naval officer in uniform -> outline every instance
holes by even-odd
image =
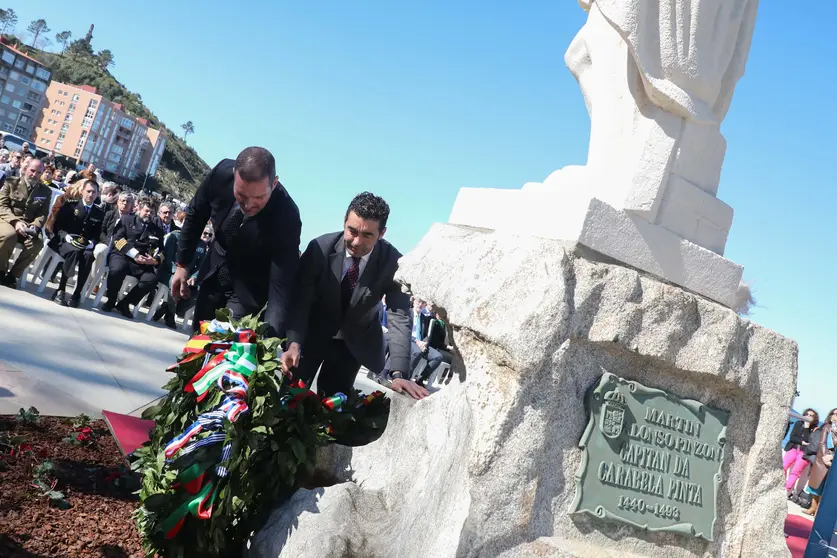
[[[107,312],[115,309],[127,318],[132,319],[129,305],[136,305],[157,286],[156,266],[162,262],[163,230],[153,221],[153,206],[151,200],[142,200],[139,205],[139,211],[135,214],[122,217],[115,229],[113,239],[114,245],[109,257],[109,272],[107,282],[107,300],[102,309]],[[122,300],[117,302],[117,298],[123,281],[129,275],[137,279],[139,283],[128,292]]]

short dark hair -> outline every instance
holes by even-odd
[[[248,182],[259,182],[267,177],[271,184],[276,175],[275,166],[275,160],[272,154],[267,149],[260,147],[253,146],[245,149],[240,153],[236,159],[234,169],[242,179]]]
[[[390,209],[387,203],[384,199],[369,192],[362,192],[353,198],[347,210],[344,218],[344,222],[347,220],[350,212],[354,212],[360,219],[378,221],[379,225],[379,231],[385,229],[389,215]]]

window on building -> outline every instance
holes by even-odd
[[[78,157],[80,155],[81,151],[81,149],[80,148],[76,148],[74,152],[74,157]]]
[[[12,70],[9,74],[9,78],[16,81],[20,79],[20,73],[14,70]]]
[[[7,115],[8,120],[12,121],[16,121],[18,116],[18,113],[14,111],[9,111]]]
[[[0,109],[0,116],[5,116],[6,113],[5,109]]]
[[[48,140],[46,138],[42,138],[40,141],[41,144],[46,144]]]
[[[54,135],[54,130],[49,130],[49,134],[51,135]]]
[[[67,135],[63,132],[60,132],[58,136],[58,140],[64,140],[66,136]]]
[[[96,107],[98,105],[98,101],[94,99],[91,99],[90,104],[91,107]]]
[[[35,70],[35,66],[33,63],[29,62],[26,66],[26,70],[25,71],[30,74],[33,74]]]
[[[38,68],[35,73],[35,76],[39,79],[47,81],[50,77],[50,72],[44,68]]]
[[[12,125],[8,124],[3,124],[3,127],[4,131],[9,132],[11,132],[13,129]]]
[[[65,122],[71,122],[72,120],[72,114],[67,114],[65,118]]]
[[[20,81],[25,85],[30,85],[31,81],[29,77],[23,76],[22,76]]]
[[[14,132],[16,134],[21,136],[25,136],[28,132],[29,131],[25,128],[20,126],[16,126]]]
[[[68,108],[68,113],[74,113],[76,106],[75,104],[71,103]]]
[[[63,147],[63,143],[61,142],[57,142],[55,146],[57,148],[55,149],[61,150]]]
[[[0,97],[0,103],[7,104],[9,104],[11,99],[8,95],[2,95],[2,97]]]
[[[63,91],[60,89],[58,89],[57,93],[58,95],[62,95]]]
[[[62,125],[61,130],[65,131],[69,128],[69,124],[66,124],[66,123]]]
[[[92,119],[88,117],[89,118],[84,118],[82,122],[82,128],[89,128],[92,122]]]
[[[68,96],[68,92],[66,91],[64,91],[63,96]]]
[[[82,131],[80,136],[81,138],[85,138],[88,134],[88,132],[86,131]]]
[[[33,105],[28,103],[24,103],[23,106],[23,110],[27,112],[31,112],[34,107]]]
[[[13,84],[9,83],[7,83],[5,87],[5,90],[10,92],[14,92],[15,91],[15,87]]]
[[[24,69],[25,65],[25,60],[21,58],[18,58],[14,63],[14,67],[20,69]]]
[[[17,109],[21,109],[23,104],[22,103],[22,102],[18,100],[14,100],[13,102],[12,100],[12,106]]]
[[[11,51],[5,50],[4,50],[2,54],[2,60],[7,63],[9,64],[13,64],[15,60],[15,56]]]
[[[21,115],[18,121],[18,123],[23,124],[27,124],[31,121],[31,117],[30,117],[26,115]]]
[[[28,92],[25,99],[30,100],[36,102],[40,102],[41,98],[41,95],[37,93],[33,92]]]
[[[72,101],[78,101],[80,97],[78,94],[74,94],[72,98]]]
[[[82,147],[84,143],[84,139],[82,138],[83,139],[79,139],[77,143],[77,147]]]
[[[31,86],[34,89],[40,92],[44,92],[47,88],[46,83],[43,82],[36,79],[32,81]]]

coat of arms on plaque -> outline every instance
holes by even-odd
[[[617,438],[622,432],[625,417],[626,401],[625,397],[620,393],[618,389],[613,389],[605,394],[603,398],[604,402],[602,409],[600,421],[600,428],[603,434],[607,437],[613,439]]]

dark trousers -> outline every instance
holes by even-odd
[[[78,272],[74,292],[74,296],[80,296],[85,283],[89,276],[94,260],[94,256],[92,248],[89,250],[80,249],[67,242],[62,241],[59,246],[57,252],[64,259],[61,279],[57,290],[63,292],[69,279],[77,268]]]
[[[308,341],[303,348],[299,367],[294,374],[309,387],[319,369],[318,386],[318,393],[328,396],[340,392],[348,394],[353,388],[356,376],[360,368],[360,364],[351,353],[342,339],[329,339],[317,341]]]
[[[426,380],[436,369],[443,361],[443,355],[437,350],[428,346],[426,351],[422,351],[414,341],[411,343],[411,374],[414,373],[422,358],[426,359],[427,365],[421,373],[421,378]]]
[[[259,309],[254,310],[243,305],[232,291],[222,288],[218,282],[216,276],[212,275],[202,282],[199,289],[193,319],[193,331],[199,331],[199,326],[201,321],[216,319],[215,311],[226,307],[231,311],[234,319],[240,319],[247,315],[257,313]]]
[[[114,251],[109,254],[107,287],[106,294],[108,299],[107,304],[112,305],[116,303],[120,288],[125,278],[130,275],[138,280],[138,284],[122,299],[121,303],[135,305],[139,303],[141,299],[157,288],[157,276],[153,266],[147,265],[139,265],[134,260],[129,260],[120,253]]]

